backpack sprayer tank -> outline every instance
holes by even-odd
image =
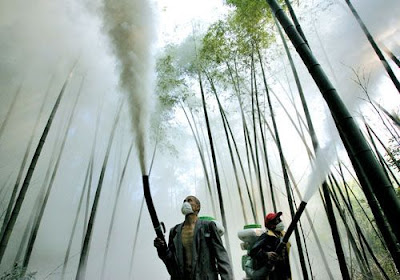
[[[260,224],[250,224],[244,226],[243,230],[239,231],[238,234],[238,238],[244,242],[240,244],[242,250],[246,251],[246,255],[242,255],[242,270],[246,272],[246,276],[243,280],[250,279],[251,279],[249,275],[248,268],[252,268],[252,261],[251,257],[247,254],[257,240],[265,231]]]
[[[216,224],[217,230],[219,235],[222,236],[224,234],[225,230],[221,222],[217,221],[216,219],[210,216],[201,216],[200,215],[199,220],[203,220],[212,221]]]

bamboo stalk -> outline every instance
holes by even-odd
[[[11,214],[4,231],[4,233],[0,241],[0,264],[4,256],[8,242],[12,232],[23,203],[24,199],[29,187],[31,179],[41,152],[46,140],[48,133],[62,97],[65,91],[66,87],[72,76],[77,61],[72,68],[60,92],[54,105],[46,125],[34,154],[27,173]]]
[[[53,76],[48,85],[45,96],[44,100],[41,105],[38,116],[35,123],[34,127],[31,133],[31,136],[26,149],[25,152],[17,177],[8,205],[7,209],[3,223],[0,235],[0,237],[3,236],[3,235],[7,222],[9,219],[15,200],[19,187],[22,176],[25,169],[25,167],[31,148],[35,134],[36,131],[40,121],[44,108],[44,106],[48,98],[50,91],[50,86],[53,80]]]
[[[251,195],[249,186],[246,174],[238,147],[237,143],[235,139],[234,134],[228,121],[226,115],[222,109],[221,113],[223,114],[223,122],[226,126],[229,132],[230,138],[232,139],[233,147],[235,148],[235,152],[237,156],[240,168],[246,188],[247,193],[251,208],[253,216],[254,222],[257,222],[257,218],[255,206]],[[237,88],[235,80],[231,69],[228,63],[227,62],[228,71],[230,74],[230,76],[235,88],[235,92],[238,94],[239,89]],[[218,104],[222,107],[221,103],[216,93],[215,87],[211,80],[209,79],[211,86],[214,90],[214,91]],[[229,140],[228,141],[228,148],[230,144]],[[234,163],[234,161],[232,158],[232,162]],[[229,138],[227,135],[227,140]]]
[[[238,73],[236,61],[235,62],[235,73],[237,84],[237,91],[235,92],[238,99],[239,106],[241,114],[242,122],[243,132],[245,143],[246,158],[247,162],[249,179],[250,183],[252,199],[254,205],[254,209],[257,210],[257,203],[255,197],[253,185],[253,181],[251,169],[251,162],[252,162],[255,167],[255,165],[254,156],[252,152],[251,143],[249,135],[248,128],[244,112],[243,103],[241,96],[241,94],[239,82],[239,75]],[[256,215],[256,217],[255,222],[258,223],[258,215]],[[250,162],[251,159],[252,161]]]
[[[205,95],[202,82],[201,75],[202,74],[198,73],[198,81],[199,83],[202,100],[204,115],[207,128],[207,132],[212,156],[214,171],[219,203],[220,209],[222,222],[225,229],[228,229],[227,225],[223,200],[220,183],[217,162],[214,147],[214,145],[210,126],[208,116],[205,99]],[[228,234],[225,234],[224,237],[226,244],[225,243],[229,255],[231,256],[230,250],[230,246]]]
[[[84,77],[81,82],[79,90],[74,102],[70,116],[64,134],[62,138],[63,140],[61,146],[50,181],[42,203],[42,204],[35,220],[34,226],[28,243],[24,258],[22,267],[27,269],[30,259],[30,258],[37,235],[42,219],[47,203],[49,197],[51,192],[58,169],[64,150],[69,131],[72,123],[73,118],[75,114],[78,101],[81,94],[82,87],[83,85]]]
[[[256,166],[257,180],[260,194],[261,202],[263,213],[263,218],[267,214],[265,202],[262,182],[261,175],[261,171],[258,152],[257,137],[257,129],[255,113],[255,108],[257,105],[257,109],[259,118],[259,123],[261,123],[260,116],[259,104],[258,99],[258,93],[257,89],[256,74],[254,62],[254,56],[252,51],[251,59],[252,81],[253,81],[251,85],[252,89],[251,91],[252,109],[253,130],[254,138],[254,146]]]
[[[92,234],[99,201],[102,189],[104,177],[109,157],[110,152],[114,137],[117,125],[121,114],[122,102],[121,102],[117,110],[117,114],[114,121],[109,139],[106,153],[104,157],[103,163],[96,191],[93,202],[89,219],[81,252],[80,257],[78,268],[76,276],[76,280],[83,280],[85,277],[90,246],[91,238]]]
[[[62,280],[65,279],[65,275],[68,264],[71,249],[73,240],[78,222],[79,216],[80,211],[82,206],[86,188],[88,188],[89,184],[90,184],[89,179],[90,169],[93,164],[93,158],[91,157],[88,163],[84,182],[79,201],[77,210],[75,216],[73,225],[68,243],[67,249],[65,255],[63,264],[62,268],[61,277]]]
[[[248,223],[248,220],[244,205],[244,201],[242,191],[241,191],[239,179],[236,165],[230,140],[229,141],[229,136],[228,129],[229,123],[226,116],[225,112],[220,101],[213,81],[211,77],[206,72],[205,74],[211,86],[212,91],[217,101],[223,125],[229,151],[230,155],[235,178],[238,192],[240,201],[241,202],[242,210],[243,217],[246,224]]]
[[[87,190],[86,199],[86,203],[83,227],[82,236],[82,248],[84,242],[88,224],[89,216],[90,201],[91,189],[93,182],[93,175],[94,163],[93,165],[95,154],[95,150],[97,145],[97,141],[98,133],[100,125],[101,113],[103,111],[104,101],[104,97],[103,95],[101,102],[99,102],[98,106],[95,131],[92,146],[90,159],[92,163],[90,167],[89,176],[89,182]]]
[[[125,177],[126,171],[134,143],[134,141],[132,141],[128,151],[127,156],[125,160],[122,172],[120,178],[119,176],[117,191],[116,195],[112,212],[111,220],[108,231],[106,244],[102,268],[101,279],[104,279],[104,272],[107,262],[107,260],[109,248],[112,232],[114,226],[117,207],[120,196],[122,184]]]
[[[288,9],[292,19],[297,31],[300,35],[304,41],[307,45],[308,46],[309,46],[308,42],[304,33],[302,30],[300,23],[299,23],[296,15],[293,9],[289,0],[285,0],[285,3]]]
[[[51,155],[43,182],[35,201],[34,206],[29,217],[29,223],[26,225],[23,236],[21,240],[17,254],[16,254],[14,263],[18,263],[21,259],[21,255],[23,254],[25,248],[28,244],[29,238],[33,229],[33,226],[37,217],[37,214],[39,210],[41,201],[44,199],[46,186],[48,186],[56,157],[58,148],[57,142],[54,142],[52,150]],[[57,127],[56,139],[61,138],[62,126]]]
[[[206,177],[206,181],[208,190],[210,197],[212,208],[214,215],[216,214],[216,210],[214,201],[213,197],[213,193],[211,189],[211,184],[205,158],[204,157],[204,153],[199,140],[197,127],[191,123],[188,115],[182,103],[181,102],[181,107],[184,113],[190,127],[195,140],[196,146],[198,150],[201,162],[203,167],[204,175]]]

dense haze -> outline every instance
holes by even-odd
[[[13,262],[29,217],[46,176],[46,172],[54,161],[53,155],[59,151],[60,137],[65,129],[68,117],[82,82],[81,93],[54,184],[37,238],[28,271],[37,271],[37,279],[59,279],[61,269],[94,140],[96,136],[93,182],[92,186],[96,186],[112,124],[118,109],[119,101],[123,100],[122,113],[112,148],[94,229],[88,264],[87,279],[99,279],[104,255],[104,249],[120,172],[134,135],[140,135],[151,140],[146,145],[147,163],[139,160],[138,149],[132,151],[123,183],[105,269],[105,279],[129,279],[132,251],[142,198],[141,174],[145,168],[149,168],[155,137],[146,122],[138,129],[140,122],[135,114],[142,109],[148,116],[154,100],[152,86],[155,54],[150,46],[156,44],[160,51],[166,42],[179,42],[191,33],[193,23],[205,26],[215,19],[215,14],[225,14],[227,10],[219,3],[214,5],[213,1],[161,1],[155,4],[152,16],[146,1],[99,1],[95,0],[37,1],[0,1],[0,126],[6,119],[6,115],[19,88],[20,92],[0,139],[0,213],[4,212],[42,103],[45,102],[44,112],[35,135],[33,147],[36,146],[56,97],[76,60],[77,65],[63,98],[34,174],[23,206],[0,269],[0,274],[9,269]],[[398,94],[344,1],[310,0],[295,8],[312,49],[353,114],[358,117],[360,108],[367,107],[359,87],[352,81],[355,77],[351,67],[370,74],[370,91],[375,99],[388,110],[399,111],[400,99]],[[177,111],[157,150],[150,178],[154,202],[160,218],[168,228],[184,220],[179,207],[187,194],[197,195],[202,203],[201,215],[214,215],[207,192],[200,160],[189,128],[181,112]],[[353,3],[373,35],[396,54],[400,55],[400,3],[396,0],[358,0]],[[132,265],[133,279],[168,279],[168,275],[153,246],[154,233],[146,207],[144,206]],[[234,184],[231,167],[221,164],[222,191],[225,201],[231,257],[236,280],[244,275],[240,266],[241,250],[237,233],[244,225],[236,189],[230,189]],[[343,150],[326,105],[299,58],[294,55],[322,147],[337,145],[340,154]],[[309,179],[310,166],[287,119],[283,117],[279,122],[282,128],[282,143],[287,152],[286,157],[303,192]],[[291,75],[289,84],[283,70],[289,67],[279,37],[271,52],[275,55],[269,64],[269,81],[277,95],[295,85]],[[329,233],[329,226],[318,198],[312,198],[308,207],[316,228],[320,232],[334,275],[339,278],[339,271]],[[67,271],[67,279],[74,279],[78,261],[84,215],[81,216]],[[271,153],[271,161],[279,201],[284,201],[285,194],[276,151]],[[309,248],[312,259],[315,279],[327,279],[314,243],[310,241]],[[294,248],[292,258],[294,279],[301,279]],[[229,153],[220,145],[217,151],[220,163],[228,161]],[[114,26],[115,21],[122,13],[127,26]],[[190,13],[190,8],[208,7],[202,14]],[[285,224],[291,223],[288,209],[282,208]],[[215,142],[224,138],[223,133],[215,131]],[[95,136],[96,119],[100,113],[99,131]],[[276,115],[284,114],[277,108]],[[136,97],[145,97],[138,102]]]

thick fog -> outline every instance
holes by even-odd
[[[221,220],[220,214],[213,211],[196,145],[184,115],[178,110],[169,122],[168,130],[161,130],[156,150],[157,128],[150,125],[150,118],[156,117],[154,87],[155,75],[155,59],[164,45],[170,42],[178,43],[193,32],[194,26],[206,26],[229,11],[221,1],[147,1],[143,0],[105,1],[96,0],[38,1],[5,0],[0,2],[0,124],[5,130],[0,136],[0,216],[2,220],[30,138],[34,136],[25,171],[30,162],[53,105],[66,79],[72,73],[38,162],[0,269],[0,274],[10,270],[16,258],[26,227],[30,221],[37,197],[42,197],[43,187],[51,176],[55,176],[52,188],[33,250],[28,271],[37,272],[36,279],[60,279],[65,256],[93,147],[94,153],[91,201],[95,192],[115,117],[121,113],[109,157],[90,247],[86,279],[100,279],[103,270],[105,279],[168,279],[168,274],[153,245],[155,235],[146,206],[142,206],[142,174],[148,172],[155,152],[150,175],[150,185],[159,219],[165,223],[167,230],[184,219],[180,209],[184,197],[190,194],[197,196],[203,204],[200,215],[213,216]],[[354,81],[354,70],[369,76],[369,91],[372,97],[389,111],[399,111],[399,95],[344,1],[308,0],[295,8],[311,48],[352,113],[358,119],[360,110],[369,111],[366,97]],[[236,280],[243,278],[240,243],[237,233],[245,224],[233,175],[228,152],[225,144],[220,144],[217,150],[230,246],[229,250]],[[400,3],[396,0],[359,0],[352,1],[373,36],[396,55],[400,55]],[[322,148],[330,146],[327,167],[333,162],[335,149],[345,155],[326,104],[297,54],[292,51]],[[287,152],[286,157],[302,194],[309,188],[312,168],[297,136],[284,112],[277,106],[276,116],[280,114],[281,142]],[[276,95],[295,88],[294,79],[283,70],[291,71],[281,42],[279,37],[271,48],[273,56],[268,65],[269,82]],[[340,279],[340,274],[326,216],[322,210],[319,197],[310,198],[307,209],[321,238],[335,279]],[[274,184],[285,224],[291,223],[277,151],[272,147],[271,160]],[[84,230],[85,212],[81,209],[66,273],[66,279],[75,279]],[[107,256],[105,252],[108,232],[122,169],[132,141],[136,144],[130,155],[118,202]],[[326,272],[312,238],[307,236],[315,279],[327,279]],[[70,114],[75,100],[77,104],[57,171],[52,171],[60,150]],[[291,255],[293,279],[301,279],[295,243]],[[223,131],[214,131],[215,142],[224,142]],[[258,220],[263,220],[258,200]],[[215,122],[219,121],[216,112],[210,118]],[[305,231],[310,232],[310,225],[305,221]],[[213,201],[218,205],[216,190]],[[272,212],[272,206],[267,205],[267,210]],[[271,201],[268,192],[265,200]],[[38,117],[43,104],[43,113]]]

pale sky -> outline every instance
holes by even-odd
[[[223,0],[206,0],[202,1],[196,0],[157,0],[158,11],[159,15],[158,21],[159,27],[159,44],[162,45],[168,42],[178,42],[192,33],[192,23],[198,23],[205,24],[210,23],[218,19],[228,10],[226,6],[223,6]]]

